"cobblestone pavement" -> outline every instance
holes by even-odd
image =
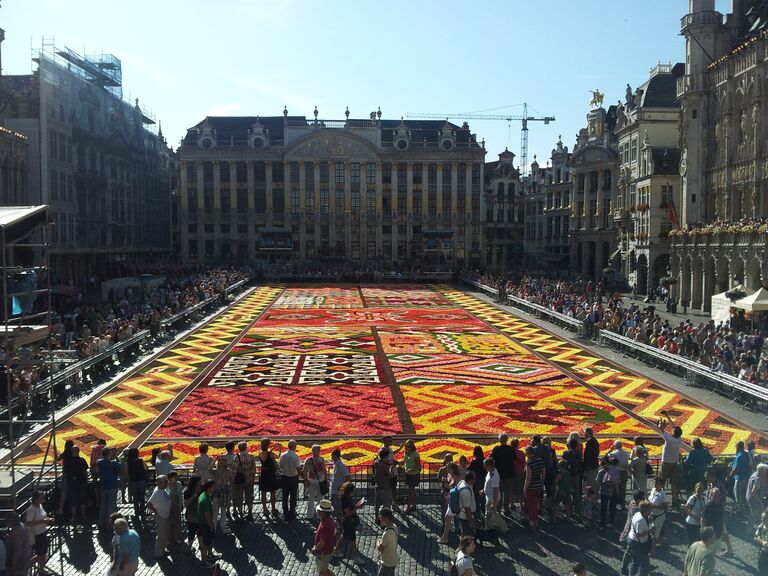
[[[571,576],[570,567],[574,562],[585,562],[590,574],[601,576],[618,575],[623,551],[618,542],[618,528],[602,532],[560,519],[553,524],[545,520],[540,532],[532,532],[522,526],[513,512],[510,533],[493,543],[485,543],[475,554],[476,574],[483,576],[502,575]],[[214,542],[217,553],[223,555],[219,563],[223,575],[302,575],[315,574],[313,558],[309,551],[313,541],[314,523],[303,519],[288,523],[282,519],[265,519],[258,513],[252,520],[231,523],[231,535],[218,534]],[[426,505],[412,516],[396,515],[400,533],[401,557],[399,575],[445,575],[458,541],[453,535],[450,545],[440,545],[435,538],[439,527],[440,511],[438,505]],[[91,526],[57,526],[51,529],[53,555],[48,564],[49,571],[65,575],[88,574],[108,574],[110,535],[97,533]],[[213,568],[205,568],[182,549],[174,550],[165,561],[156,562],[153,556],[152,523],[137,527],[143,539],[139,575],[213,574]],[[717,567],[720,574],[727,576],[757,575],[756,547],[751,544],[752,526],[732,520],[729,526],[736,554],[734,558],[718,558]],[[667,535],[670,545],[661,548],[651,563],[655,565],[654,576],[681,575],[687,539],[681,512],[668,512]],[[377,572],[375,546],[378,532],[369,509],[363,516],[357,542],[367,560],[364,566],[357,566],[350,557],[332,563],[336,575],[373,575]],[[625,514],[617,511],[617,525],[623,525]]]

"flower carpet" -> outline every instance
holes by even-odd
[[[85,446],[104,436],[112,446],[140,446],[144,454],[154,446],[172,443],[177,462],[191,462],[201,440],[216,447],[231,439],[255,440],[267,435],[283,446],[290,437],[298,440],[303,455],[314,442],[320,444],[325,455],[338,446],[351,464],[370,462],[383,434],[413,437],[425,461],[440,462],[446,453],[471,453],[473,446],[492,447],[500,430],[521,438],[523,446],[532,434],[549,435],[559,451],[567,434],[590,425],[605,448],[614,440],[642,436],[655,454],[661,441],[653,423],[665,409],[684,426],[686,441],[698,436],[715,452],[732,452],[736,441],[753,437],[762,449],[768,448],[767,439],[718,412],[611,362],[462,291],[448,286],[400,285],[260,287],[120,381],[91,402],[65,418],[58,431],[58,447],[68,439]],[[22,462],[40,462],[47,447],[46,438],[22,445]]]
[[[551,436],[556,444],[572,431],[591,426],[601,441],[642,436],[653,445],[659,435],[653,424],[663,408],[696,410],[696,429],[714,450],[721,450],[722,426],[736,434],[739,427],[722,416],[656,384],[553,339],[552,335],[452,287],[396,286],[358,286],[361,307],[339,308],[336,302],[319,305],[330,293],[354,301],[351,289],[317,287],[286,290],[234,346],[227,357],[156,430],[147,445],[171,441],[184,453],[194,454],[195,440],[219,442],[226,438],[256,439],[266,435],[281,443],[292,437],[306,444],[319,442],[324,450],[339,447],[354,451],[386,434],[414,436],[421,450],[439,459],[457,446],[490,445],[500,430],[524,438],[536,433]],[[294,290],[292,306],[285,293]],[[647,391],[649,400],[637,403]]]

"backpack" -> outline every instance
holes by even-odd
[[[452,513],[456,515],[460,514],[461,510],[460,499],[460,492],[463,490],[469,490],[469,487],[465,485],[464,487],[459,488],[458,484],[451,488],[449,492],[449,508]]]
[[[456,562],[451,561],[449,565],[449,569],[448,574],[450,576],[459,576],[458,571],[458,569],[455,563]]]

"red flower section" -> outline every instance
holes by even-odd
[[[155,433],[154,438],[249,437],[274,436],[329,436],[342,435],[346,437],[402,433],[402,427],[389,388],[382,386],[309,386],[259,387],[217,388],[201,387],[192,392]]]
[[[480,327],[487,328],[486,324],[461,309],[453,308],[410,309],[405,308],[367,308],[363,309],[308,309],[300,310],[270,309],[258,323],[258,327],[286,326],[363,327],[367,326],[410,327],[418,329],[441,327]]]

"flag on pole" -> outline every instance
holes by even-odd
[[[670,223],[678,227],[680,226],[675,206],[671,197],[668,204],[668,218]]]

